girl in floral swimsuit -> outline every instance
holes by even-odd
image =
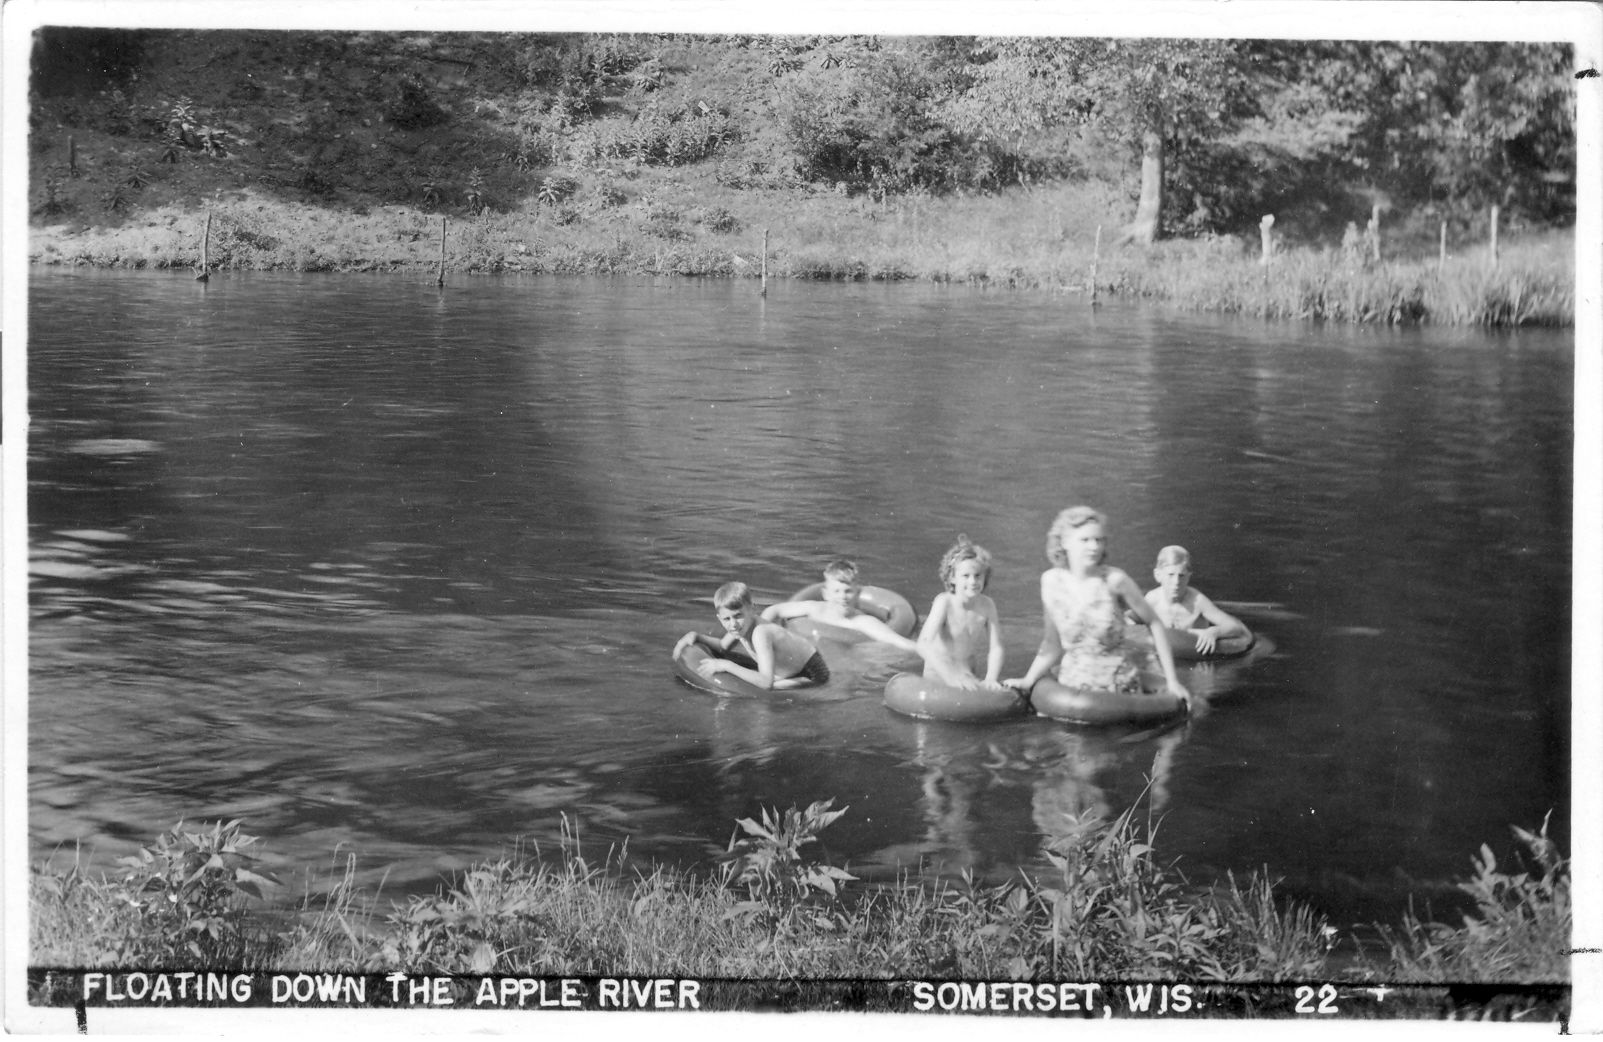
[[[1038,652],[1025,676],[1004,682],[1026,693],[1056,665],[1058,682],[1069,688],[1112,690],[1131,695],[1143,694],[1143,673],[1151,670],[1151,652],[1124,639],[1124,611],[1132,611],[1153,633],[1153,646],[1169,692],[1189,704],[1190,694],[1177,678],[1171,651],[1154,611],[1125,572],[1104,563],[1106,543],[1104,515],[1083,505],[1061,512],[1048,534],[1047,555],[1055,566],[1042,574],[1043,636]]]

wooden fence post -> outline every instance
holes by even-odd
[[[1445,220],[1441,222],[1440,229],[1439,261],[1438,266],[1439,273],[1444,272],[1447,256],[1447,224]]]
[[[1261,255],[1260,264],[1265,265],[1270,264],[1273,253],[1273,239],[1272,230],[1275,220],[1274,215],[1270,214],[1262,217],[1260,222],[1261,244]]]
[[[769,231],[766,227],[763,232],[763,240],[760,270],[760,296],[766,297],[767,271],[767,261],[769,250]]]
[[[1372,259],[1377,263],[1381,260],[1380,243],[1380,216],[1381,208],[1379,204],[1375,204],[1372,208],[1372,215],[1367,227],[1367,234],[1370,242]]]
[[[68,135],[69,176],[72,178],[78,178],[80,174],[77,163],[77,156],[75,138],[73,135]]]
[[[1102,227],[1099,223],[1096,229],[1090,275],[1090,304],[1094,309],[1098,304],[1098,272]]]
[[[200,272],[196,277],[196,281],[209,282],[209,240],[213,214],[208,211],[203,232]]]
[[[443,288],[445,281],[446,234],[447,218],[442,215],[438,272],[437,279],[437,287]]]
[[[1497,204],[1492,204],[1490,211],[1489,256],[1491,266],[1495,268],[1498,263],[1498,239],[1500,208]]]

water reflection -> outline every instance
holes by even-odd
[[[476,279],[442,293],[392,280],[217,276],[203,293],[158,273],[33,273],[30,343],[30,835],[36,851],[83,838],[107,860],[179,818],[242,816],[287,863],[317,863],[342,844],[393,888],[420,885],[519,836],[554,845],[566,820],[586,841],[691,865],[721,851],[737,818],[830,797],[853,809],[825,834],[827,852],[867,876],[969,868],[990,879],[1040,864],[1041,846],[1085,813],[1116,814],[1144,795],[1164,818],[1163,846],[1195,876],[1267,865],[1333,909],[1389,915],[1405,880],[1455,878],[1476,848],[1568,804],[1570,354],[1563,342],[1526,338],[1517,352],[1467,333],[1281,327],[1112,307],[1087,315],[1052,299],[927,287],[775,285],[766,302],[736,283]],[[933,565],[959,530],[994,552],[991,586],[1011,664],[1028,662],[1038,630],[1042,532],[1065,501],[1095,501],[1117,519],[1110,554],[1135,575],[1169,542],[1192,549],[1200,584],[1269,640],[1250,661],[1189,668],[1197,708],[1188,724],[1153,734],[1079,730],[1036,719],[975,728],[904,720],[880,705],[895,656],[829,657],[837,681],[810,697],[723,702],[677,683],[665,659],[679,633],[710,625],[710,590],[738,577],[767,602],[788,596],[839,554],[922,608],[938,591]]]

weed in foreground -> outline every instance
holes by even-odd
[[[612,849],[597,863],[586,858],[565,818],[560,852],[548,859],[522,850],[474,866],[430,896],[414,896],[380,914],[374,897],[356,889],[353,858],[332,890],[293,909],[249,908],[270,877],[255,867],[236,821],[189,833],[179,824],[125,864],[122,878],[92,880],[80,868],[35,870],[29,897],[33,965],[275,969],[552,975],[601,974],[810,979],[935,977],[1002,980],[1092,979],[1305,980],[1327,975],[1331,930],[1312,909],[1275,900],[1271,881],[1262,875],[1210,889],[1194,887],[1154,854],[1155,827],[1128,810],[1111,823],[1088,817],[1049,844],[1050,872],[993,886],[902,878],[891,884],[863,885],[844,869],[803,854],[844,811],[825,801],[742,820],[719,866],[708,876],[657,866],[641,871]],[[1538,834],[1515,830],[1538,866],[1533,872],[1504,873],[1483,848],[1474,879],[1462,885],[1479,906],[1460,929],[1409,917],[1401,933],[1389,933],[1390,958],[1353,968],[1364,979],[1563,981],[1570,919],[1567,864],[1547,837],[1545,824]]]
[[[1474,861],[1476,875],[1457,887],[1474,899],[1475,911],[1465,914],[1462,927],[1421,921],[1410,908],[1400,929],[1381,928],[1389,949],[1389,960],[1381,972],[1394,981],[1544,983],[1568,980],[1572,925],[1569,863],[1549,837],[1547,818],[1537,832],[1512,828],[1523,849],[1521,871],[1501,871],[1491,850],[1484,843]]]

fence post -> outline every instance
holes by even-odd
[[[1491,266],[1495,268],[1498,263],[1498,238],[1500,210],[1498,204],[1492,204],[1490,212],[1489,257]]]
[[[1444,219],[1440,226],[1440,237],[1438,270],[1440,274],[1445,271],[1445,265],[1447,257],[1447,223]]]
[[[1273,251],[1273,239],[1272,230],[1275,220],[1274,215],[1270,214],[1262,217],[1260,221],[1261,247],[1261,253],[1260,264],[1265,265],[1270,264]]]
[[[1367,227],[1367,235],[1370,242],[1372,260],[1378,263],[1381,259],[1380,244],[1380,216],[1381,208],[1379,204],[1375,204],[1372,208],[1372,215]]]
[[[443,288],[445,281],[446,235],[447,218],[442,216],[437,282],[437,287]]]
[[[78,178],[80,174],[77,163],[77,157],[75,137],[69,134],[68,139],[69,176],[73,178]]]
[[[1093,255],[1091,266],[1090,277],[1091,290],[1090,295],[1090,304],[1094,309],[1098,304],[1098,272],[1102,227],[1100,223],[1096,228]]]
[[[200,272],[196,277],[196,281],[209,282],[209,240],[213,214],[208,210],[203,232]]]
[[[769,250],[769,231],[766,227],[763,232],[763,240],[760,269],[761,276],[760,296],[766,297],[767,269],[767,261]]]

